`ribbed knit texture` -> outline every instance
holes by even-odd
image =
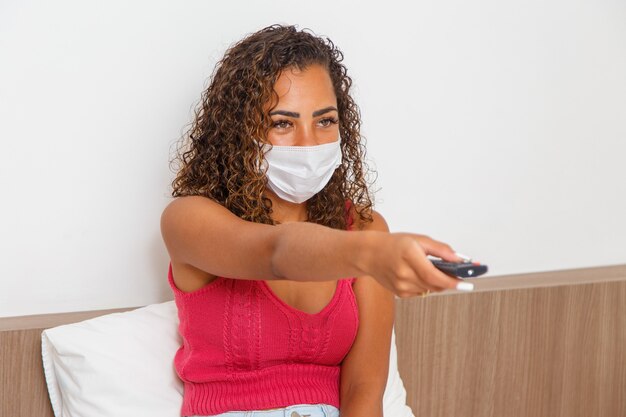
[[[357,305],[352,285],[356,278],[338,279],[335,293],[328,305],[317,314],[310,314],[291,307],[279,298],[263,280],[248,280],[219,277],[197,291],[184,293],[175,286],[170,263],[168,274],[168,281],[174,293],[180,323],[179,330],[183,343],[174,357],[175,370],[185,386],[181,416],[218,414],[230,411],[241,411],[277,408],[297,404],[328,404],[340,408],[339,390],[340,364],[349,351],[356,337],[359,322]]]

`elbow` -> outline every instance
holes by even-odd
[[[270,266],[269,264],[270,272],[274,280],[282,280],[286,278],[280,267],[283,256],[283,247],[285,243],[281,241],[281,236],[283,235],[281,225],[273,226],[273,235],[271,239],[270,248]]]
[[[278,253],[274,250],[270,258],[270,271],[274,280],[281,280],[285,278],[283,274],[280,271],[278,267],[277,254]]]

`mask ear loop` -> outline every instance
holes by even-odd
[[[255,139],[252,140],[257,146],[257,153],[256,166],[255,166],[257,173],[262,174],[260,175],[266,176],[267,171],[269,168],[269,164],[265,158],[265,154],[272,148],[272,145]]]

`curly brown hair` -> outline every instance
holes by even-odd
[[[346,229],[345,207],[348,200],[352,203],[362,223],[372,221],[372,201],[364,173],[369,174],[369,169],[364,160],[366,152],[364,140],[360,133],[360,112],[350,93],[352,82],[343,63],[343,54],[329,38],[323,39],[304,30],[298,31],[295,26],[271,25],[248,36],[229,48],[212,73],[211,81],[195,111],[195,119],[179,142],[175,158],[170,162],[178,172],[172,183],[172,197],[200,195],[216,201],[244,220],[267,224],[279,224],[271,218],[272,201],[263,194],[267,184],[267,176],[257,168],[264,165],[263,143],[268,143],[267,136],[272,121],[269,113],[279,101],[273,86],[281,72],[289,67],[303,70],[313,64],[320,64],[328,70],[337,99],[339,118],[339,132],[341,139],[342,161],[325,188],[307,201],[307,221],[342,230]],[[271,104],[269,111],[263,111],[267,103]]]

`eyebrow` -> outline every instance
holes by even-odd
[[[270,116],[275,114],[282,115],[295,118],[299,118],[300,117],[300,113],[296,112],[292,112],[283,110],[276,110],[269,113]],[[334,106],[330,106],[319,110],[317,110],[312,113],[312,117],[316,117],[331,111],[339,111]]]

